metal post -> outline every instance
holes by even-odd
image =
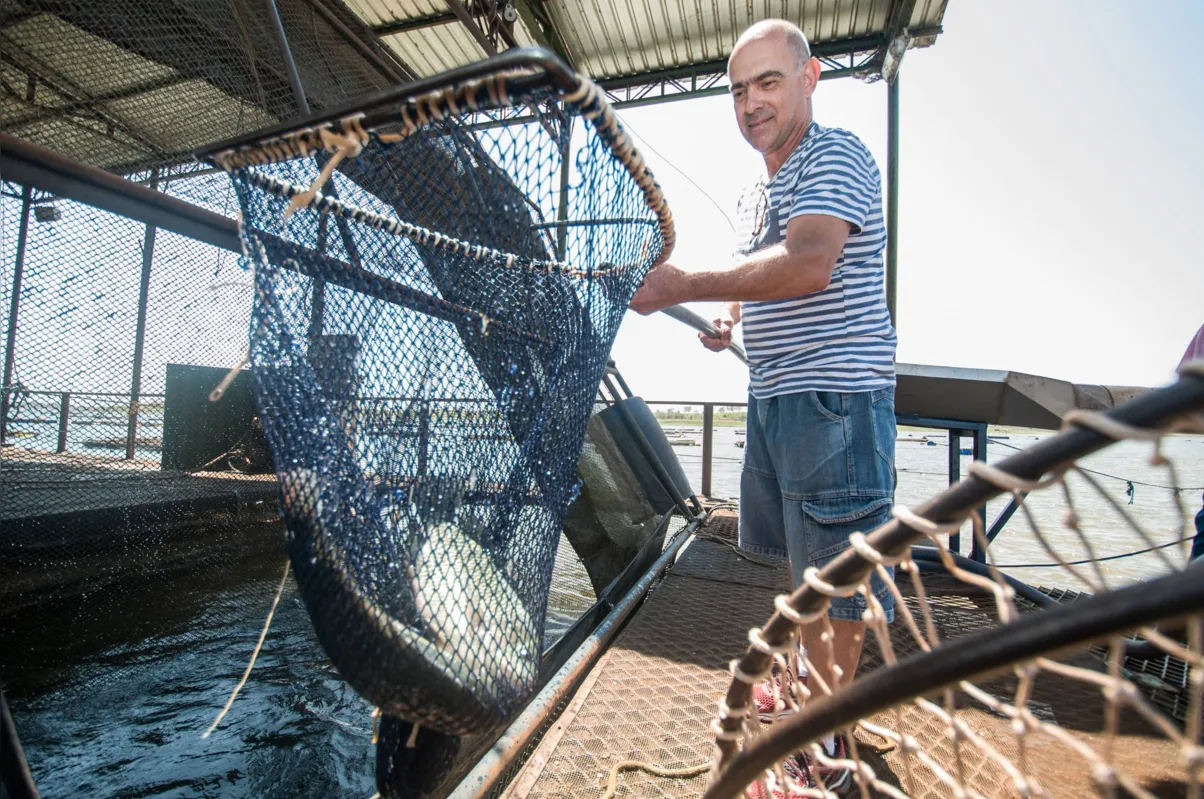
[[[417,463],[417,477],[422,478],[427,475],[429,454],[428,447],[430,428],[430,413],[429,404],[423,400],[419,409],[419,421]]]
[[[705,403],[703,407],[702,471],[701,484],[701,493],[708,498],[711,494],[712,470],[713,432],[713,415],[714,407],[712,403]]]
[[[571,140],[573,121],[572,117],[567,117],[562,124],[563,145],[561,149],[561,166],[560,175],[559,198],[557,213],[557,247],[558,255],[561,260],[567,260],[567,227],[569,196],[569,185],[571,169]]]
[[[141,381],[145,339],[145,333],[149,296],[149,286],[157,228],[148,224],[145,229],[142,253],[142,264],[134,349],[127,428],[125,459],[132,460],[135,456]],[[158,171],[153,169],[150,187],[157,190]]]
[[[954,429],[948,429],[948,462],[949,484],[952,485],[960,480],[960,430]],[[952,534],[949,540],[949,549],[956,553],[960,553],[960,534]]]
[[[898,90],[899,78],[897,74],[888,85],[888,141],[887,164],[888,201],[887,210],[886,292],[888,309],[893,325],[897,328],[898,324],[896,303],[897,287],[898,206],[899,140],[899,99]]]
[[[69,421],[70,405],[70,399],[71,393],[66,391],[61,393],[60,402],[57,453],[65,453],[67,450],[67,441]]]
[[[288,42],[278,11],[275,0],[264,0],[267,11],[286,71],[295,101],[302,115],[307,116],[311,113]]]
[[[985,462],[987,458],[987,448],[988,444],[987,429],[986,424],[980,424],[974,429],[973,446],[973,459]],[[973,536],[970,556],[972,560],[985,563],[986,553],[980,549],[978,538]],[[985,504],[977,510],[983,526],[984,538],[986,533],[987,508]]]
[[[25,253],[28,231],[29,216],[32,198],[32,188],[26,184],[22,190],[22,207],[19,225],[6,342],[3,383],[0,387],[0,444],[6,440],[9,407],[13,389],[12,382],[15,365],[15,349]]]
[[[323,335],[324,323],[325,293],[325,281],[315,277],[312,288],[311,311],[309,334],[311,346]],[[321,253],[326,253],[327,244],[329,216],[324,214],[318,219],[317,243],[316,250]]]
[[[990,529],[986,532],[986,536],[988,543],[993,542],[1013,515],[1019,508],[1021,503],[1027,496],[1029,492],[1021,492],[1019,498],[1013,496],[1008,504],[991,525]]]

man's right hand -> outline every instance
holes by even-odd
[[[700,332],[698,336],[703,346],[712,351],[720,352],[731,346],[732,340],[732,332],[735,322],[731,315],[726,315],[713,320],[713,324],[718,332],[718,337],[713,337]]]

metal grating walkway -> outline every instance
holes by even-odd
[[[624,760],[640,760],[670,769],[701,764],[711,756],[713,743],[708,727],[729,681],[727,663],[745,649],[748,629],[763,624],[771,611],[773,596],[787,586],[784,565],[764,566],[740,558],[731,547],[708,540],[693,541],[594,670],[503,795],[512,799],[599,798],[612,765]],[[1177,752],[1164,738],[1149,736],[1130,714],[1125,715],[1116,764],[1158,796],[1183,796]],[[1030,708],[1040,718],[1057,723],[1092,742],[1103,723],[1099,693],[1082,683],[1046,674],[1038,679]],[[925,576],[925,585],[941,639],[948,640],[993,625],[994,614],[989,597],[973,594],[947,577]],[[1029,769],[1053,797],[1094,796],[1090,773],[1083,761],[1046,737],[1032,738],[1026,752]],[[950,790],[920,766],[909,781],[899,752],[879,749],[881,742],[861,731],[856,734],[861,755],[881,777],[917,797],[954,796]],[[707,778],[664,779],[637,770],[622,773],[618,797],[684,797],[701,795]],[[957,760],[944,728],[930,715],[910,706],[900,710],[902,723],[945,768],[955,771]],[[988,797],[1017,795],[1004,773],[974,748],[962,746],[960,756],[967,784]],[[1008,721],[970,704],[961,694],[959,716],[1013,762],[1019,757]],[[734,539],[735,514],[719,512],[704,532],[709,537]],[[901,658],[916,648],[902,623],[892,625],[892,644]],[[1016,680],[1008,675],[978,685],[1004,699],[1013,693]],[[863,656],[861,672],[879,667],[883,661],[871,637]],[[900,727],[900,717],[893,710],[872,720],[892,728]],[[1096,668],[1100,661],[1085,652],[1072,662]],[[914,612],[918,608],[903,579],[899,585]]]

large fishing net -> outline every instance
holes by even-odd
[[[302,595],[324,648],[349,683],[383,711],[453,735],[480,731],[503,720],[535,687],[549,584],[567,508],[578,490],[577,466],[591,410],[620,321],[645,272],[672,248],[672,221],[658,187],[595,86],[540,52],[513,51],[497,59],[405,88],[293,130],[278,130],[219,148],[207,157],[232,175],[242,209],[242,239],[256,278],[250,353],[255,398],[277,467],[290,554]]]

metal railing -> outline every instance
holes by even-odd
[[[113,418],[90,419],[89,423],[125,427],[124,436],[120,444],[115,444],[114,449],[124,449],[124,459],[131,460],[135,458],[138,442],[137,432],[141,406],[154,399],[164,400],[165,394],[140,392],[136,397],[127,392],[30,390],[17,386],[3,388],[6,410],[10,416],[4,426],[6,437],[2,444],[11,445],[16,434],[29,431],[13,429],[13,425],[51,423],[52,419],[20,416],[25,412],[28,398],[37,397],[58,397],[57,420],[57,436],[55,452],[59,454],[67,453],[70,449],[69,438],[73,398],[79,411],[79,399],[99,401],[109,400],[110,404],[126,406],[96,410],[99,414]]]
[[[972,442],[969,453],[974,460],[987,460],[988,424],[905,414],[896,414],[897,425],[945,431],[948,436],[948,479],[950,486],[961,479],[962,438],[970,438]],[[730,407],[747,408],[747,402],[715,402],[656,400],[644,400],[650,406],[673,406],[702,409],[701,476],[700,494],[705,497],[711,497],[713,478],[714,444],[714,416],[716,407]],[[990,526],[987,533],[988,542],[994,540],[1018,507],[1014,499]],[[969,558],[985,563],[985,553],[981,551],[976,542],[972,542]],[[960,551],[960,535],[952,535],[949,545],[953,551]],[[986,506],[979,509],[982,519],[986,519]]]

